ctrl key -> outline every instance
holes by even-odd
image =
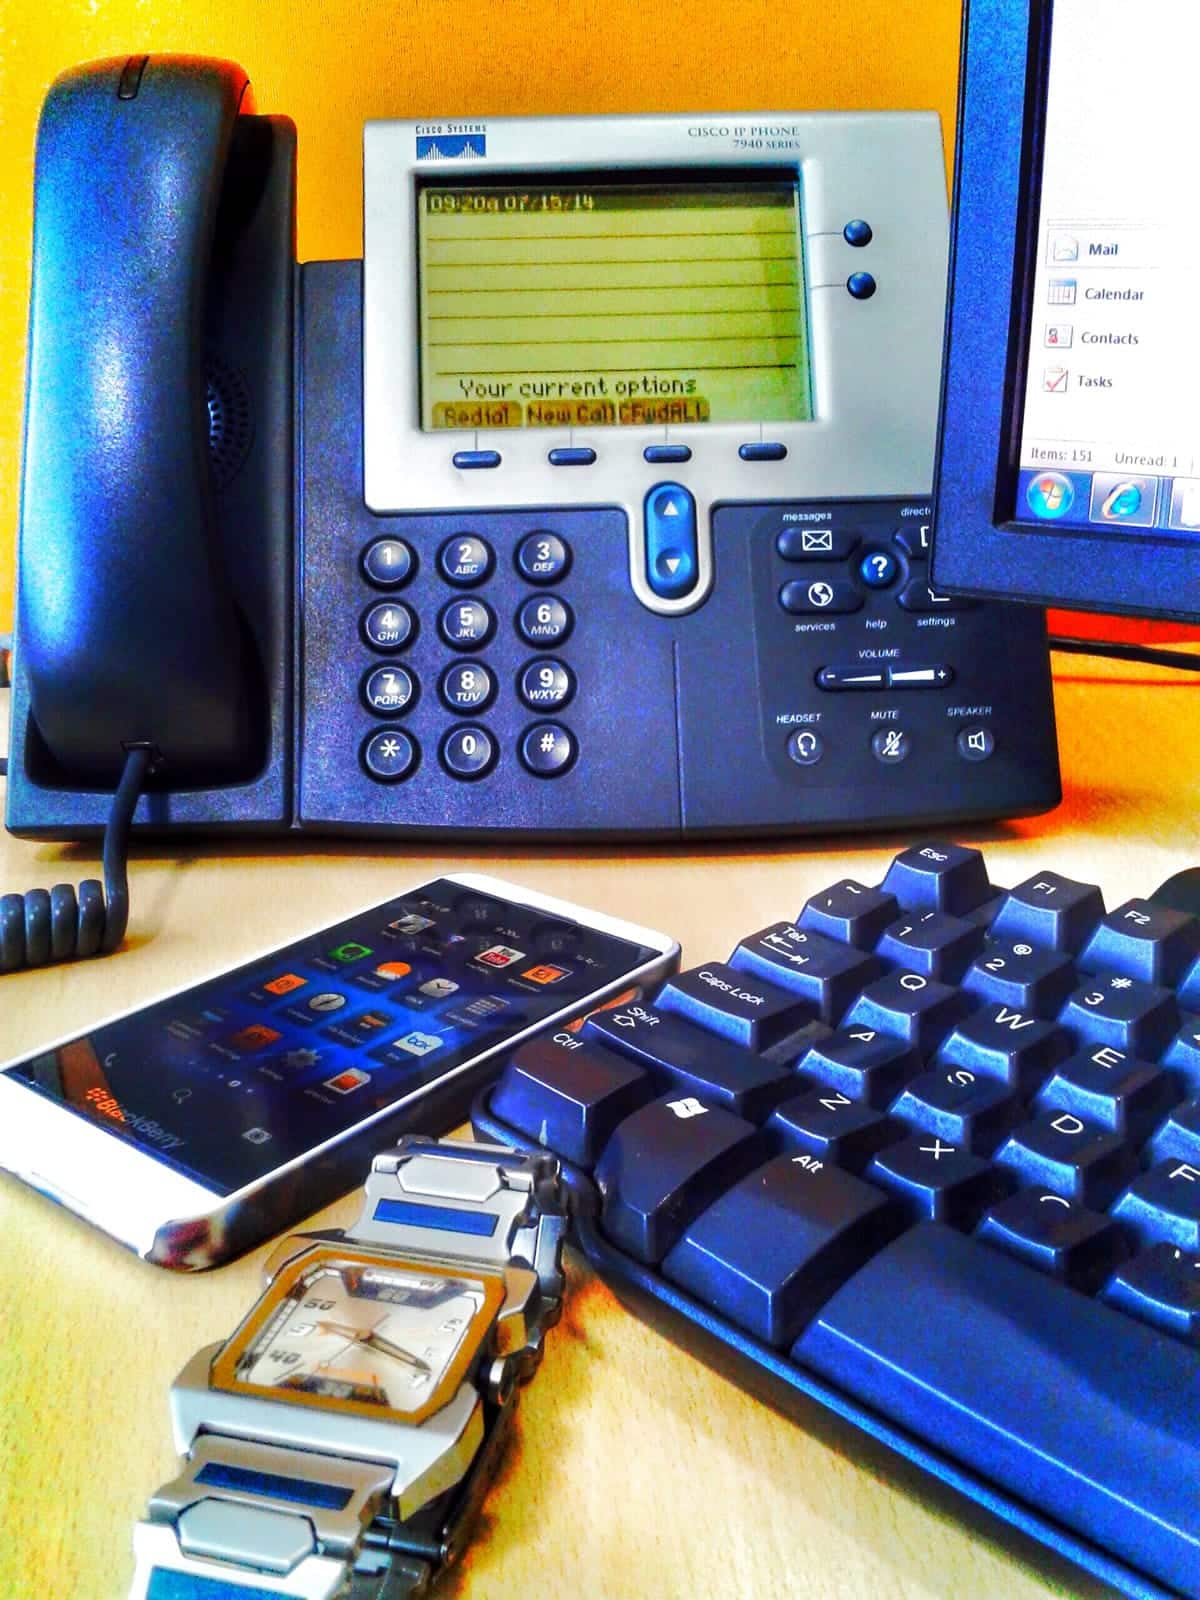
[[[564,1028],[552,1034],[528,1040],[514,1051],[490,1099],[490,1110],[498,1118],[571,1163],[590,1168],[618,1124],[653,1097],[655,1087],[649,1075],[638,1066],[604,1048],[587,1044]]]

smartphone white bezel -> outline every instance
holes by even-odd
[[[220,1194],[166,1165],[147,1150],[126,1142],[100,1123],[94,1123],[7,1074],[9,1069],[80,1038],[78,1029],[0,1065],[0,1167],[148,1259],[161,1229],[204,1219],[213,1220],[261,1194],[300,1167],[446,1083],[535,1034],[557,1027],[632,985],[647,983],[666,972],[679,955],[679,943],[658,932],[483,873],[445,873],[413,883],[382,900],[373,900],[331,922],[327,920],[225,972],[289,951],[298,943],[436,881],[446,881],[573,922],[597,932],[652,949],[652,958],[535,1024],[472,1055],[457,1066],[229,1194]],[[96,1030],[187,993],[224,975],[221,970],[96,1022]]]

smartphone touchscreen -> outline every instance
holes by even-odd
[[[6,1074],[220,1194],[230,1195],[390,1108],[512,1037],[601,993],[664,952],[569,918],[482,891],[443,878],[202,984],[5,1068]]]

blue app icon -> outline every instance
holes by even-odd
[[[1044,472],[1031,479],[1026,488],[1026,500],[1034,515],[1043,520],[1056,520],[1067,514],[1074,502],[1075,492],[1070,478],[1057,472]]]
[[[1143,498],[1141,488],[1135,483],[1126,481],[1115,486],[1107,495],[1102,504],[1102,515],[1113,520],[1122,520],[1136,516],[1142,505]]]

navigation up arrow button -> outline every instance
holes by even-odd
[[[695,501],[689,490],[679,484],[665,483],[654,486],[646,496],[644,504],[645,527],[644,532],[645,570],[647,584],[656,596],[670,600],[682,598],[694,588],[698,575],[697,525]]]

